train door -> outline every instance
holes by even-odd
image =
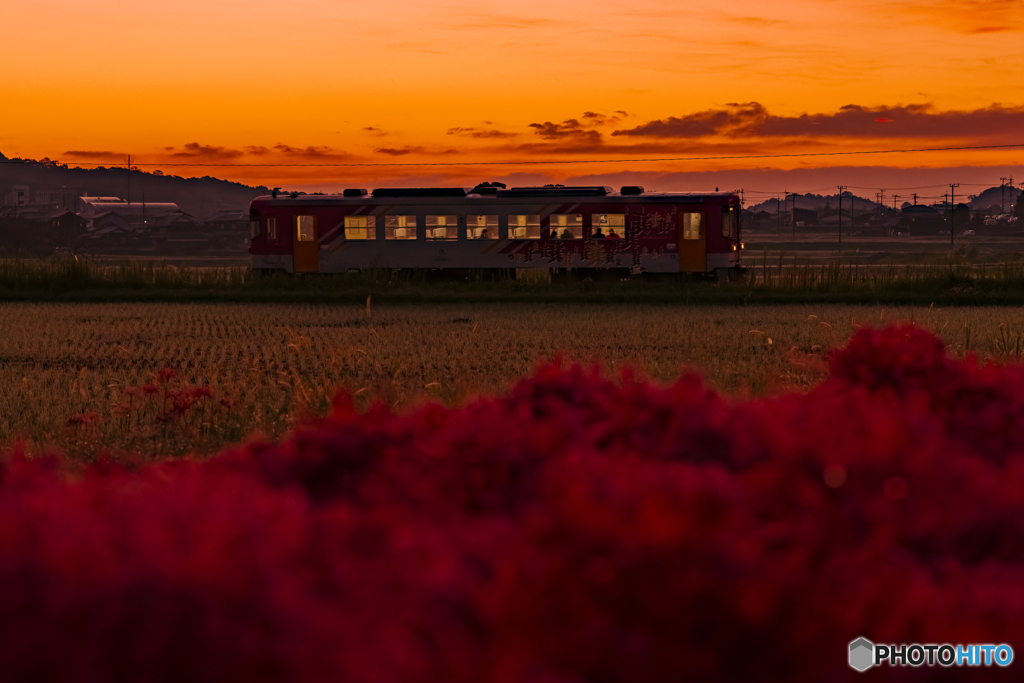
[[[300,215],[295,217],[293,229],[293,264],[294,272],[303,273],[318,272],[319,260],[319,243],[316,217],[312,215]]]
[[[703,213],[683,210],[678,213],[677,237],[679,268],[680,272],[706,272],[707,232],[706,220]]]

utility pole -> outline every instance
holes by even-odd
[[[1000,206],[1001,210],[1001,214],[1005,214],[1005,185],[1007,178],[1001,176],[1000,180],[1001,182],[1000,190],[1001,188],[1001,202]]]
[[[129,153],[128,158],[128,172],[127,195],[127,201],[129,205],[128,207],[130,211],[131,195],[131,156]]]
[[[954,247],[954,239],[955,231],[954,227],[955,205],[955,189],[959,187],[959,183],[952,183],[950,186],[950,224],[951,246],[952,250]]]
[[[781,202],[779,197],[777,194],[776,198],[777,218],[777,234],[781,235]]]
[[[846,187],[847,186],[838,186],[839,200],[839,225],[838,234],[839,250],[841,253],[842,245],[842,194]]]
[[[917,193],[913,193],[913,201],[915,206],[917,205],[917,201],[918,195]]]
[[[879,193],[879,198],[880,196],[879,203],[880,215],[884,215],[884,203],[885,191],[883,188]]]
[[[901,195],[896,194],[893,196],[894,206],[894,211],[898,211],[897,202],[900,196]]]
[[[796,235],[796,201],[797,193],[792,193],[793,200],[792,225],[792,233],[794,239]]]

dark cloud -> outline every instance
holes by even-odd
[[[751,125],[767,116],[767,110],[757,102],[740,104],[730,104],[724,109],[710,109],[679,117],[670,117],[649,122],[631,129],[613,131],[612,136],[645,136],[667,138],[690,138],[721,134],[733,134],[749,129]]]
[[[127,161],[127,153],[122,153],[111,151],[98,151],[72,150],[64,153],[63,155],[77,159],[92,159],[104,161]]]
[[[620,117],[616,116],[608,116],[596,112],[588,111],[583,114],[582,118],[585,125],[596,126],[612,125],[616,124],[620,121]]]
[[[365,132],[378,136],[384,136],[388,134],[382,129],[378,127],[374,126],[368,126],[361,129]]]
[[[175,152],[171,155],[176,158],[193,159],[217,159],[221,160],[226,159],[234,159],[244,155],[244,151],[229,149],[224,147],[208,145],[203,145],[195,142],[184,144],[184,151],[179,152]]]
[[[447,135],[454,135],[465,136],[477,139],[492,139],[513,138],[518,136],[518,134],[494,129],[482,129],[470,127],[454,127],[447,130]]]
[[[299,157],[313,159],[331,159],[348,157],[349,155],[327,146],[309,146],[302,148],[293,147],[289,145],[278,143],[272,148],[275,152],[295,157]]]
[[[281,143],[278,143],[271,147],[261,146],[249,146],[244,149],[247,154],[255,156],[266,156],[271,155],[288,157],[291,161],[342,161],[351,159],[352,155],[327,146],[317,146],[295,147]]]
[[[612,136],[636,136],[666,138],[694,138],[713,135],[738,138],[751,137],[793,137],[816,138],[828,137],[957,139],[986,138],[1017,134],[1024,129],[1024,107],[1005,107],[998,104],[982,109],[962,111],[938,111],[931,103],[873,107],[851,104],[831,113],[780,116],[769,113],[764,106],[756,102],[730,104],[721,109],[710,109],[688,115],[652,121],[633,128],[613,131]]]
[[[425,148],[420,146],[405,146],[407,147],[395,148],[377,148],[373,151],[377,153],[392,156],[401,156],[425,152]]]
[[[536,135],[548,140],[556,140],[571,139],[592,144],[600,144],[602,140],[601,134],[595,130],[588,130],[576,119],[569,119],[560,123],[554,123],[549,121],[542,123],[532,123],[528,126],[533,128]]]

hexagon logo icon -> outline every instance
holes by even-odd
[[[849,663],[850,667],[860,672],[862,672],[873,666],[873,653],[874,647],[873,643],[862,637],[861,637],[849,643]]]

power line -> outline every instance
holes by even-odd
[[[353,167],[422,167],[499,166],[516,166],[576,164],[637,163],[692,161],[760,159],[892,154],[910,153],[1024,148],[1024,143],[1015,144],[882,150],[815,152],[779,154],[704,156],[659,158],[587,159],[551,160],[463,162],[380,162],[287,164],[255,163],[136,163],[132,166],[167,167],[205,167],[228,168],[261,167],[286,168]],[[77,166],[107,166],[108,162],[83,162]],[[0,163],[25,163],[17,160],[5,160]]]

